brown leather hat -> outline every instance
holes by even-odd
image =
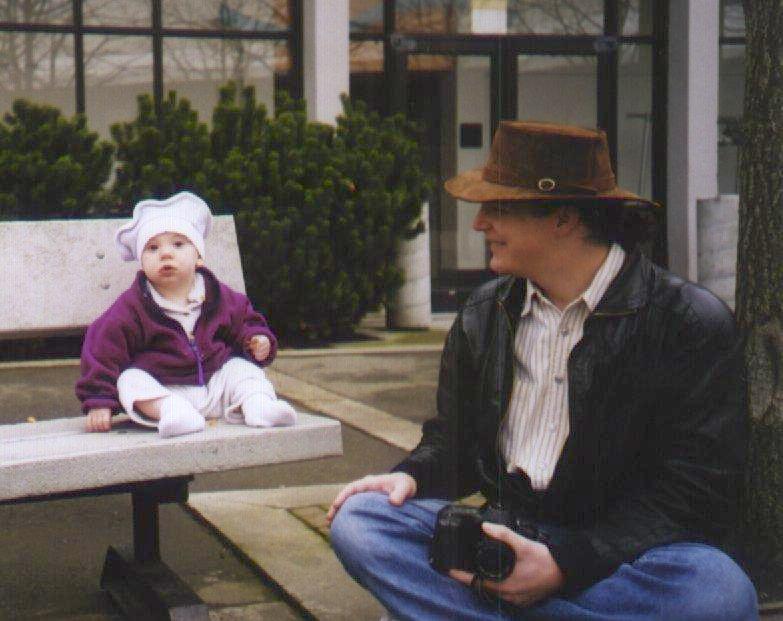
[[[445,189],[456,198],[471,202],[513,201],[536,202],[589,199],[593,202],[630,203],[649,206],[655,203],[618,187],[611,166],[605,131],[600,130],[536,122],[516,121],[502,121],[494,137],[489,158],[484,167],[462,173],[446,181]]]

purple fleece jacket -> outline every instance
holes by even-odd
[[[81,354],[81,376],[76,385],[76,394],[85,413],[94,408],[107,407],[115,413],[121,409],[117,389],[117,379],[126,368],[133,367],[146,371],[163,384],[205,385],[213,374],[231,357],[241,356],[263,367],[271,363],[277,352],[277,342],[264,317],[253,309],[248,298],[219,282],[208,269],[198,268],[205,280],[205,300],[194,330],[194,342],[190,341],[181,325],[166,315],[149,293],[143,271],[139,271],[133,285],[120,296],[109,309],[93,322],[87,331]],[[270,355],[261,363],[256,362],[246,346],[253,335],[266,335],[271,341]]]

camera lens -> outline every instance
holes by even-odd
[[[476,571],[481,578],[497,581],[501,581],[510,575],[513,569],[515,562],[515,555],[512,549],[506,544],[500,541],[489,539],[484,539],[477,544],[475,559]]]

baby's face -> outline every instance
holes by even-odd
[[[178,233],[165,232],[155,236],[148,241],[143,250],[141,258],[142,269],[150,282],[155,286],[165,288],[177,287],[192,283],[196,268],[199,263],[199,255],[197,249],[187,237]]]

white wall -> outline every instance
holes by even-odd
[[[696,204],[698,200],[717,197],[717,148],[719,3],[714,0],[670,0],[669,105],[667,216],[667,227],[669,266],[674,272],[692,280],[697,280]]]
[[[348,0],[305,0],[303,7],[304,75],[304,96],[307,103],[308,119],[332,124],[342,111],[340,94],[349,92],[349,11]]]

